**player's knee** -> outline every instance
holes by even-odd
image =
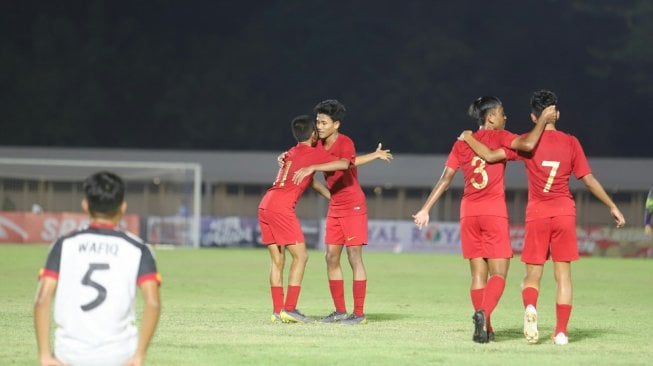
[[[295,256],[295,260],[300,263],[305,264],[308,262],[308,257],[309,259],[308,253],[300,253]]]
[[[325,255],[325,260],[328,266],[329,265],[339,264],[340,260],[340,256],[334,253],[327,252]]]

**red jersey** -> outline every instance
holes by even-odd
[[[300,169],[311,165],[325,163],[337,160],[336,158],[327,153],[322,149],[317,149],[300,143],[289,150],[284,160],[283,166],[279,170],[275,180],[260,202],[259,207],[270,211],[286,213],[293,213],[297,202],[312,181],[313,177],[312,175],[303,179],[299,185],[293,183],[292,179],[295,172]]]
[[[465,182],[463,197],[461,201],[460,217],[488,215],[504,217],[508,217],[505,200],[504,185],[505,161],[499,163],[489,164],[475,154],[471,148],[463,141],[457,141],[452,148],[445,165],[454,170],[461,168]],[[508,146],[517,135],[504,130],[478,130],[472,135],[478,140],[493,150],[501,148],[506,152],[507,160],[517,160],[517,155],[512,149],[502,148],[506,145]]]
[[[356,155],[354,143],[349,137],[339,133],[334,143],[329,149],[325,149],[322,140],[318,141],[317,148],[323,151],[326,151],[338,159],[347,159],[350,163],[350,168],[344,171],[324,172],[326,184],[331,194],[328,216],[339,217],[353,216],[367,213],[365,196],[358,181],[357,172],[355,165],[355,159]]]
[[[526,212],[526,221],[543,218],[565,215],[576,215],[575,202],[569,190],[569,177],[573,173],[577,180],[592,172],[583,150],[577,138],[569,134],[555,130],[544,130],[538,144],[531,154],[524,154],[521,158],[525,165],[528,178],[528,202]]]

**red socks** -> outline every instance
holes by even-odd
[[[355,315],[360,316],[364,316],[364,304],[366,293],[366,280],[354,280],[353,283],[354,312]]]
[[[286,299],[285,303],[284,308],[287,311],[291,311],[295,310],[299,295],[301,288],[301,286],[293,286],[289,285],[287,291]]]
[[[283,306],[284,298],[284,292],[283,287],[271,286],[271,293],[273,305],[273,312],[278,314],[281,310]]]
[[[523,305],[525,309],[528,305],[533,305],[533,307],[537,308],[537,302],[539,294],[538,290],[532,287],[527,287],[522,290]]]
[[[505,279],[500,276],[496,275],[490,277],[486,285],[483,300],[481,307],[485,312],[486,317],[489,318],[492,313],[494,309],[497,305],[503,293],[505,286]]]
[[[329,287],[336,311],[346,313],[346,309],[344,295],[344,280],[329,280]]]
[[[554,334],[555,335],[561,332],[567,335],[567,326],[570,316],[572,308],[572,305],[568,304],[556,304],[556,328]]]
[[[470,294],[472,303],[474,310],[475,311],[479,310],[481,307],[483,300],[484,288],[479,288],[481,289],[474,289],[470,290]]]

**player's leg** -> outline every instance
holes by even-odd
[[[344,283],[342,270],[340,262],[343,244],[346,240],[338,217],[327,216],[325,228],[325,240],[326,246],[325,257],[328,282],[331,296],[334,304],[335,310],[320,321],[327,322],[332,322],[339,321],[347,317],[344,295]]]
[[[366,270],[362,258],[363,245],[354,245],[346,247],[349,263],[352,269],[353,275],[353,283],[352,287],[354,303],[354,308],[352,314],[347,319],[343,320],[343,324],[366,324],[367,322],[364,311],[364,305],[366,294],[366,285],[367,281]]]
[[[494,340],[494,330],[491,324],[491,315],[498,304],[501,298],[505,288],[506,281],[505,281],[508,271],[510,259],[506,258],[488,258],[488,264],[489,278],[486,284],[483,300],[481,307],[485,312],[486,320],[486,324],[489,340]]]
[[[524,326],[523,328],[524,334],[528,343],[537,343],[539,337],[539,333],[537,323],[537,303],[541,278],[543,273],[543,265],[539,264],[530,264],[526,263],[526,273],[522,283],[522,295],[523,305],[525,309],[524,316]]]
[[[539,289],[543,271],[543,265],[549,257],[549,247],[551,235],[551,218],[528,220],[525,225],[524,244],[521,259],[526,265],[526,271],[525,276],[522,282],[522,299],[525,310],[524,315],[524,335],[529,343],[537,343],[539,336],[539,332],[537,326],[537,302],[539,295]]]
[[[554,276],[557,284],[556,297],[556,328],[554,332],[554,343],[558,345],[564,345],[568,343],[567,328],[568,323],[572,309],[572,300],[573,294],[571,272],[571,262],[577,260],[579,257],[576,233],[576,220],[575,216],[561,216],[553,219],[553,231],[551,241],[551,255],[554,265]]]
[[[281,313],[282,320],[290,322],[307,322],[311,320],[300,312],[296,307],[301,289],[301,285],[303,278],[307,261],[308,261],[308,254],[304,243],[295,244],[286,246],[292,257],[291,266],[289,272],[288,286],[285,303],[284,304],[284,309]]]
[[[271,319],[273,322],[280,321],[280,313],[283,307],[284,299],[283,275],[285,260],[285,252],[284,247],[274,244],[270,244],[267,246],[271,258],[269,279],[273,306],[273,312]]]
[[[487,263],[485,259],[486,253],[483,243],[481,232],[480,220],[476,217],[461,217],[460,224],[462,249],[463,257],[469,260],[471,276],[471,284],[470,293],[475,311],[472,318],[474,326],[473,341],[485,344],[488,340],[487,331],[487,325],[484,311],[481,309],[482,301],[484,296],[488,273]]]
[[[567,326],[570,316],[572,308],[572,300],[573,294],[571,274],[571,262],[562,262],[554,261],[554,274],[557,286],[556,291],[556,328],[554,332],[554,343],[561,345],[568,344],[567,331]]]
[[[321,319],[322,322],[334,322],[344,320],[347,316],[344,294],[344,282],[342,270],[340,262],[343,244],[327,244],[326,247],[325,257],[327,268],[327,274],[330,292],[335,309],[332,313]]]
[[[480,343],[484,343],[488,342],[487,321],[484,310],[482,308],[483,299],[485,295],[488,272],[488,265],[485,259],[481,257],[478,257],[469,259],[471,278],[471,285],[470,292],[474,309],[473,319],[474,325],[473,341]]]
[[[488,265],[485,259],[481,257],[476,258],[472,258],[469,260],[471,279],[470,294],[473,307],[475,311],[480,310],[482,305],[485,287],[487,282],[488,272]]]
[[[488,275],[488,269],[486,260],[484,259],[485,253],[482,247],[482,241],[476,219],[472,218],[462,218],[460,222],[461,237],[463,257],[469,260],[471,279],[470,295],[474,311],[480,310],[482,304],[484,292]]]
[[[485,311],[486,323],[489,341],[494,339],[494,331],[491,324],[491,317],[494,310],[498,304],[505,288],[505,281],[513,253],[510,238],[508,217],[486,216],[482,216],[480,223],[482,228],[481,234],[486,253],[489,277],[485,286],[483,301],[481,307]]]
[[[276,244],[273,232],[274,219],[274,215],[264,209],[258,209],[258,219],[261,232],[261,239],[263,244],[267,245],[271,260],[269,278],[270,288],[273,306],[273,312],[271,316],[272,322],[281,321],[280,316],[280,312],[283,306],[284,297],[283,282],[283,271],[285,260],[283,247]]]
[[[342,323],[347,324],[363,324],[367,323],[364,311],[364,306],[366,295],[367,274],[363,261],[363,247],[367,244],[368,238],[368,225],[367,214],[359,215],[344,218],[341,220],[346,239],[346,247],[349,264],[352,269],[353,277],[352,287],[354,303],[354,308],[352,314]]]

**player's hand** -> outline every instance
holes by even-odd
[[[63,363],[51,355],[46,355],[48,356],[41,356],[39,362],[40,366],[65,366]]]
[[[284,163],[284,161],[288,153],[287,151],[286,151],[277,156],[277,161],[280,168],[283,167]]]
[[[393,157],[389,149],[385,149],[387,150],[382,149],[382,143],[379,143],[375,152],[375,154],[377,158],[388,162],[393,159]]]
[[[306,177],[314,173],[315,169],[311,166],[309,166],[300,169],[295,172],[292,179],[293,183],[297,185],[299,185],[302,180]]]
[[[457,140],[461,141],[465,141],[465,137],[471,135],[473,132],[470,130],[465,130],[458,136]]]
[[[429,223],[429,213],[423,210],[419,210],[416,214],[412,215],[413,218],[415,223],[420,230]]]
[[[616,208],[611,209],[611,214],[613,217],[615,221],[616,225],[617,228],[621,228],[625,226],[625,219],[623,215],[619,209],[615,207]]]
[[[135,356],[128,360],[128,362],[123,366],[141,366],[144,364],[144,360],[143,357],[142,357]]]
[[[546,107],[542,112],[539,119],[543,119],[545,120],[547,124],[554,123],[556,122],[559,117],[559,113],[555,105],[553,105]]]

